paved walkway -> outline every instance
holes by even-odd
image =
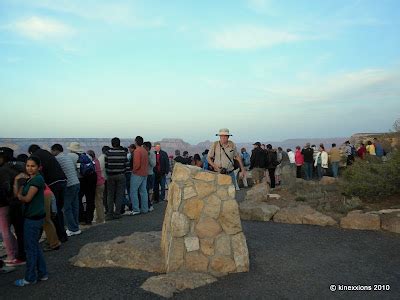
[[[279,224],[271,222],[242,222],[250,253],[251,269],[249,273],[233,274],[219,280],[215,283],[195,290],[185,291],[175,297],[181,299],[217,299],[314,298],[359,298],[400,299],[400,235],[381,232],[355,231],[304,225]],[[158,297],[140,289],[140,285],[153,274],[147,272],[118,268],[87,269],[74,267],[69,264],[68,259],[77,254],[83,245],[90,242],[109,240],[117,236],[128,235],[135,231],[146,231],[161,230],[163,215],[165,204],[157,204],[154,212],[146,215],[129,217],[92,227],[79,236],[73,237],[59,250],[45,254],[50,274],[49,281],[22,288],[12,287],[12,281],[23,276],[24,267],[20,267],[17,271],[7,274],[0,274],[0,299],[101,299],[108,298],[145,299]],[[387,292],[358,292],[330,292],[331,284],[344,285],[368,285],[381,284],[390,285],[391,290]]]

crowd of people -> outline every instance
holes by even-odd
[[[222,128],[216,135],[220,138],[201,154],[190,156],[186,150],[181,157],[180,150],[175,150],[175,157],[171,158],[161,147],[160,143],[145,142],[141,136],[137,136],[134,143],[125,148],[121,144],[119,138],[112,138],[110,146],[104,146],[99,156],[92,150],[85,151],[78,142],[72,142],[67,148],[68,154],[60,143],[52,145],[49,152],[36,144],[30,145],[27,154],[20,154],[15,159],[13,150],[6,147],[0,147],[0,230],[6,252],[5,260],[0,260],[0,270],[4,265],[10,268],[26,264],[25,277],[16,281],[14,285],[23,286],[48,279],[48,272],[42,251],[57,251],[70,237],[82,234],[81,225],[90,225],[118,219],[125,215],[131,216],[148,213],[154,210],[154,204],[166,200],[167,175],[172,171],[175,163],[192,165],[208,170],[231,176],[235,188],[239,190],[238,180],[242,178],[243,186],[248,187],[247,175],[250,170],[254,184],[260,183],[266,176],[272,189],[281,183],[282,169],[286,166],[296,171],[296,176],[305,180],[320,179],[326,175],[330,166],[333,178],[338,176],[339,164],[344,156],[334,143],[328,152],[322,143],[317,147],[308,143],[302,148],[298,145],[295,150],[278,148],[274,149],[271,144],[254,143],[250,155],[244,147],[238,152],[235,143],[229,139],[231,135],[228,128]],[[347,141],[344,153],[348,165],[352,164],[356,156],[363,160],[367,155],[381,157],[386,154],[380,143],[376,140],[363,144],[357,149]],[[44,230],[47,242],[43,248],[38,242]]]

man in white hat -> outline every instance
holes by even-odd
[[[241,172],[239,177],[243,177],[246,173],[241,157],[237,150],[236,146],[233,142],[229,140],[230,134],[228,128],[221,128],[216,136],[219,136],[220,139],[212,144],[209,150],[208,156],[208,160],[209,164],[214,170],[216,172],[232,176],[232,182],[234,183],[236,179],[234,173],[235,165],[234,161],[236,160],[239,164]]]

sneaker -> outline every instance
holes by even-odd
[[[27,281],[24,279],[19,279],[15,281],[14,284],[19,287],[22,287],[26,285],[32,284],[36,284],[36,281],[31,282]]]
[[[23,265],[27,264],[26,263],[26,261],[18,260],[20,259],[13,259],[13,260],[6,262],[5,263],[6,266],[9,267],[13,267]]]
[[[154,207],[152,206],[150,206],[149,211],[150,212],[154,211]]]
[[[132,216],[140,214],[140,212],[135,211],[131,211],[130,214],[130,216]]]
[[[133,211],[126,211],[122,214],[125,216],[130,216],[132,212]]]
[[[76,235],[80,235],[82,232],[81,230],[75,231],[66,230],[66,235],[67,233],[68,237]]]
[[[43,276],[37,280],[41,281],[47,281],[49,279],[48,275],[44,275],[46,276]]]

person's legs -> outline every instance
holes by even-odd
[[[166,182],[166,175],[161,175],[160,180],[161,193],[160,194],[160,201],[165,201]]]
[[[9,220],[10,224],[14,227],[14,231],[17,238],[17,246],[18,250],[17,251],[16,258],[22,261],[26,261],[26,256],[24,244],[24,220],[22,211],[22,204],[19,202],[15,202],[10,204],[9,209]]]
[[[318,179],[319,181],[322,177],[322,168],[320,164],[318,164],[317,167],[317,173]]]
[[[148,195],[148,204],[149,210],[151,206],[152,208],[152,194],[154,183],[154,174],[147,176],[147,182],[146,187]]]
[[[78,193],[79,205],[79,222],[84,222],[85,220],[85,208],[83,204],[83,200],[85,187],[85,179],[83,178],[79,178],[80,184],[80,188]]]
[[[244,187],[248,187],[247,177],[247,173],[244,177],[243,175],[243,179],[242,179]],[[249,170],[249,168],[248,167],[244,168],[246,169],[246,174]]]
[[[159,187],[161,179],[161,175],[159,173],[155,173],[154,176],[154,188],[153,190],[154,202],[157,203],[160,201],[160,192]]]
[[[147,176],[140,176],[140,182],[138,190],[139,190],[141,201],[141,212],[143,213],[147,213],[149,208],[148,205],[148,196],[146,187],[147,181]]]
[[[117,175],[115,179],[115,189],[116,187],[115,194],[115,211],[114,216],[120,216],[122,201],[122,199],[125,195],[126,182],[125,175],[123,174],[119,175]]]
[[[93,173],[93,174],[87,177],[88,182],[87,183],[87,188],[85,192],[86,200],[86,224],[91,224],[93,220],[95,205],[95,199],[96,189],[97,177],[96,173]]]
[[[104,187],[104,183],[103,185],[97,186],[96,187],[95,203],[96,215],[96,222],[99,223],[104,223],[104,208],[103,201]]]
[[[45,210],[46,215],[45,218],[43,226],[49,246],[54,249],[55,248],[59,247],[61,243],[60,242],[57,235],[55,226],[54,225],[51,219],[51,206],[52,196],[45,196],[44,200]]]
[[[141,183],[140,178],[141,177],[134,174],[132,174],[131,179],[131,195],[133,212],[140,212],[139,206],[139,202],[138,191]],[[147,199],[146,197],[145,199]]]
[[[115,176],[109,176],[107,180],[107,206],[108,210],[107,211],[107,216],[113,216],[114,212],[114,208],[115,190],[116,189],[115,182]]]
[[[56,199],[57,209],[57,221],[55,225],[58,237],[61,242],[64,242],[68,240],[67,235],[65,231],[64,218],[63,209],[64,203],[64,199],[66,186],[66,182],[62,182],[64,183],[56,183],[50,186],[49,186],[53,193]]]
[[[108,213],[107,200],[107,193],[108,195],[107,186],[107,180],[105,180],[104,186],[103,201],[103,202],[105,213],[106,214]]]
[[[270,186],[271,188],[275,188],[275,168],[269,168],[268,171],[270,179]]]
[[[47,275],[46,265],[44,261],[43,254],[40,248],[39,239],[40,231],[43,224],[43,220],[35,220],[25,219],[24,226],[24,238],[25,250],[27,254],[27,260],[25,276],[25,280],[29,282],[34,282],[38,279],[36,271],[37,268],[40,277]]]
[[[70,186],[66,188],[66,190],[64,200],[64,211],[65,219],[68,230],[73,231],[78,231],[79,229],[79,184],[75,184],[77,185]]]
[[[11,232],[10,228],[8,212],[9,212],[9,206],[4,206],[6,207],[0,207],[0,232],[3,240],[7,255],[7,260],[14,260],[16,255],[16,250],[15,248],[16,242],[15,238]]]
[[[237,169],[233,171],[234,175],[233,179],[234,178],[233,182],[235,187],[235,188],[237,191],[240,190],[238,183],[238,179],[237,179],[238,177],[239,169]]]
[[[339,162],[332,162],[331,165],[332,169],[333,177],[337,178],[338,176],[338,172]]]

